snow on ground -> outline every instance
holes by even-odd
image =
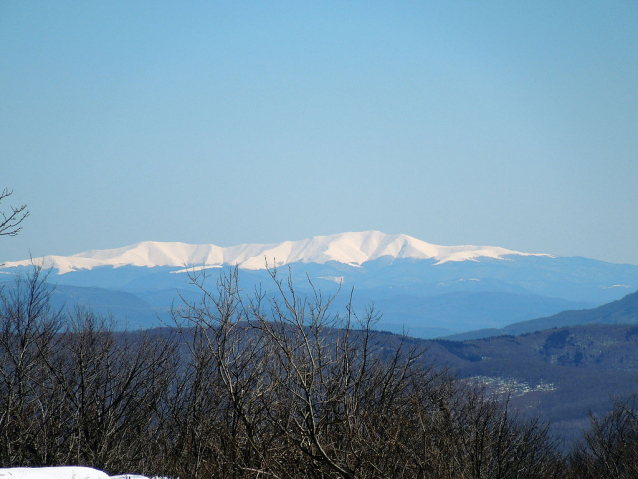
[[[56,467],[34,468],[18,468],[0,469],[0,478],[3,479],[9,478],[14,479],[109,479],[109,476],[103,472],[92,468],[75,466],[69,467]]]
[[[145,476],[127,474],[123,475],[108,476],[105,472],[92,468],[76,466],[66,466],[62,467],[28,468],[0,468],[0,479],[149,479]]]

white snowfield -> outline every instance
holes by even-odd
[[[92,479],[107,479],[111,478],[104,472],[92,468],[76,466],[66,466],[64,467],[25,468],[0,468],[0,478],[3,479]],[[128,477],[135,477],[140,478],[145,476],[114,476],[120,479],[124,479]]]
[[[255,270],[284,265],[297,262],[322,264],[333,261],[358,267],[368,261],[386,257],[392,259],[435,259],[437,264],[455,261],[475,260],[482,257],[501,259],[509,255],[536,256],[550,256],[523,253],[498,247],[465,245],[461,246],[443,246],[431,244],[403,234],[391,235],[376,231],[343,233],[327,236],[318,236],[302,240],[270,244],[246,244],[228,247],[220,247],[212,244],[204,245],[193,245],[175,242],[142,242],[130,246],[114,249],[89,251],[66,257],[60,256],[44,256],[44,266],[58,269],[59,274],[81,269],[90,269],[102,266],[120,267],[129,265],[150,267],[159,266],[170,266],[177,267],[192,266],[219,267],[225,265],[237,266],[243,269]],[[31,264],[31,260],[5,263],[5,268]]]
[[[145,476],[128,474],[112,476],[108,476],[105,472],[95,469],[87,467],[75,466],[63,466],[59,467],[27,468],[0,468],[0,479],[96,479],[150,479]]]

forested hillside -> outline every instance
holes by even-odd
[[[474,378],[502,391],[512,393],[511,405],[518,410],[539,414],[542,418],[552,422],[552,432],[570,443],[581,435],[582,431],[589,424],[589,412],[599,416],[609,411],[612,406],[609,398],[629,395],[638,390],[638,355],[638,328],[634,325],[606,325],[593,324],[559,328],[516,336],[504,336],[461,342],[440,340],[429,342],[429,356],[447,364],[462,378]]]

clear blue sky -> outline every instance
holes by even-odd
[[[15,189],[9,205],[27,203],[31,212],[19,237],[0,239],[0,262],[47,254],[68,255],[91,249],[113,248],[147,240],[218,244],[269,243],[348,231],[376,230],[407,234],[431,243],[495,245],[521,251],[585,257],[638,264],[638,2],[578,1],[254,2],[61,2],[5,1],[0,3],[0,186]]]

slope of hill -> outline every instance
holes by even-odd
[[[55,311],[64,308],[72,309],[76,307],[82,307],[89,308],[93,311],[106,317],[111,317],[115,322],[116,328],[122,330],[127,329],[131,330],[152,328],[162,324],[171,324],[169,311],[169,307],[157,307],[138,295],[126,291],[112,290],[103,288],[62,285],[50,285],[51,305]],[[11,282],[0,283],[0,290],[10,294],[15,283]]]
[[[484,338],[501,335],[517,335],[554,328],[590,324],[638,324],[638,291],[627,295],[620,299],[592,309],[574,310],[567,310],[548,317],[543,317],[514,323],[498,329],[487,329],[472,331],[444,338],[458,341]]]

